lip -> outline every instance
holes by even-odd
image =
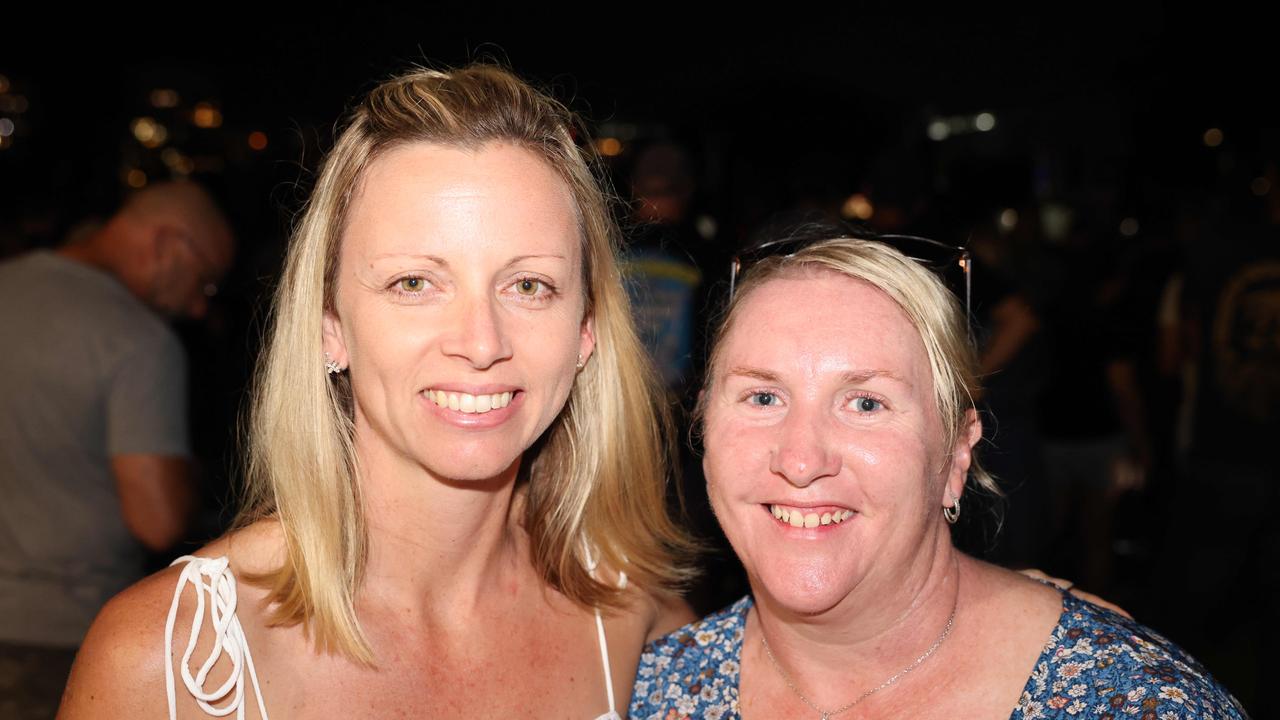
[[[771,499],[760,502],[759,504],[768,509],[770,505],[780,505],[819,512],[821,511],[850,510],[857,512],[856,508],[849,504],[845,503],[829,501],[792,501],[784,499]]]
[[[517,393],[523,389],[515,385],[499,384],[483,384],[449,383],[430,384],[422,388],[419,393],[424,393],[429,390],[463,393],[474,395],[491,394],[508,392]]]
[[[484,430],[498,427],[510,419],[523,404],[526,393],[516,386],[494,384],[482,385],[472,385],[453,383],[430,385],[418,393],[419,401],[425,406],[428,413],[451,426],[468,430]],[[468,413],[439,406],[427,397],[427,390],[462,393],[477,395],[511,392],[513,396],[510,403],[506,407],[490,410],[484,413]]]

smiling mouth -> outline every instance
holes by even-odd
[[[507,407],[511,403],[514,393],[509,391],[500,393],[475,395],[464,393],[429,389],[424,394],[427,399],[442,408],[469,414],[481,414]]]
[[[830,508],[825,508],[820,512],[807,508],[799,508],[776,504],[768,504],[767,509],[778,521],[796,528],[809,528],[842,523],[852,517],[855,513],[852,509],[834,507]]]

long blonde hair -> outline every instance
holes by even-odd
[[[368,549],[353,440],[351,387],[345,375],[326,376],[321,343],[322,314],[333,307],[339,248],[350,200],[363,171],[387,149],[416,141],[472,149],[494,142],[512,143],[540,157],[564,180],[576,203],[582,239],[587,312],[593,314],[597,342],[591,360],[577,378],[566,407],[523,461],[528,473],[524,525],[531,539],[533,564],[551,586],[579,604],[619,607],[622,593],[612,584],[596,580],[587,572],[584,537],[601,565],[656,593],[673,589],[691,576],[685,561],[694,544],[666,512],[666,486],[671,454],[669,413],[635,331],[616,261],[619,233],[588,157],[574,140],[580,129],[569,110],[499,67],[476,65],[455,71],[415,70],[380,84],[356,108],[327,158],[288,250],[265,350],[260,360],[248,428],[247,493],[237,524],[241,527],[266,517],[278,518],[286,537],[287,557],[277,570],[256,578],[268,586],[273,623],[303,626],[321,650],[335,650],[368,664],[374,660],[353,608]]]

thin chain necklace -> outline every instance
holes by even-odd
[[[761,643],[771,663],[790,689],[810,708],[819,714],[821,720],[828,720],[849,710],[873,694],[892,685],[919,666],[939,648],[952,631],[958,603],[958,592],[957,597],[942,633],[926,651],[906,667],[883,682],[878,686],[864,692],[854,700],[834,710],[823,710],[805,696],[775,658],[762,629],[761,633]]]

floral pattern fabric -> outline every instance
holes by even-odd
[[[1039,718],[1141,719],[1168,720],[1187,718],[1210,720],[1248,717],[1235,699],[1195,661],[1173,644],[1139,623],[1064,593],[1064,609],[1010,716],[1011,720],[1031,720]],[[738,719],[739,662],[747,614],[753,603],[749,595],[722,611],[676,631],[644,647],[629,711],[632,720]]]

